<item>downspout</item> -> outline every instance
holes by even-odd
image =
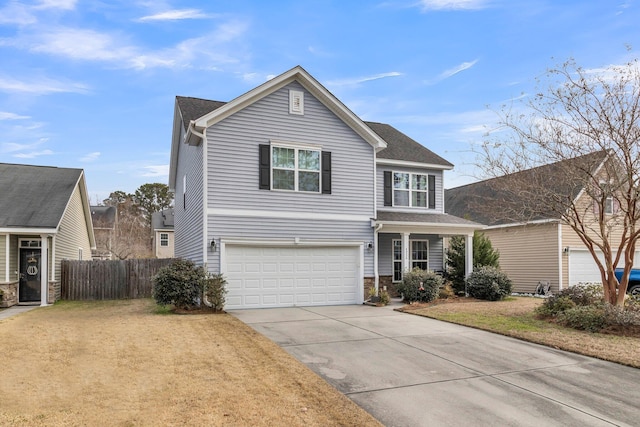
[[[195,134],[202,138],[203,159],[202,170],[203,177],[202,178],[202,191],[203,199],[202,201],[203,205],[202,209],[203,219],[203,266],[206,272],[208,269],[208,251],[209,247],[208,226],[208,169],[207,165],[208,163],[208,146],[206,138],[206,127],[201,135]],[[195,122],[191,121],[190,126]]]
[[[374,230],[374,283],[376,295],[379,295],[378,290],[379,292],[379,279],[378,262],[379,264],[378,255],[379,231],[383,228],[383,224],[377,224]]]

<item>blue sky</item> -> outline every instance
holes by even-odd
[[[584,68],[600,68],[634,59],[640,46],[640,7],[637,1],[470,0],[306,1],[223,0],[217,1],[21,0],[0,3],[0,162],[84,168],[92,204],[116,190],[131,192],[146,182],[167,182],[174,97],[178,95],[228,101],[296,65],[300,64],[363,119],[389,123],[456,165],[446,176],[447,188],[474,181],[483,172],[476,170],[474,149],[497,120],[496,112],[505,101],[526,99],[535,89],[535,78],[572,56]]]

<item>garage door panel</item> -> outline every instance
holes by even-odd
[[[225,246],[226,258],[223,270],[228,283],[227,308],[270,307],[302,305],[351,304],[361,302],[362,294],[357,290],[361,283],[359,264],[360,256],[360,248],[356,246],[348,247],[255,247],[229,244]]]
[[[570,286],[582,283],[599,283],[602,281],[599,269],[590,252],[578,250],[571,250],[569,257],[569,284]],[[637,265],[640,260],[640,252],[637,251],[634,260],[634,266]],[[600,252],[597,257],[603,262],[604,258]],[[619,267],[623,266],[622,262]]]

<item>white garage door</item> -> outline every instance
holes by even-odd
[[[569,284],[570,286],[582,283],[600,283],[602,279],[601,280],[600,272],[591,254],[586,250],[571,250],[569,262]],[[640,252],[637,252],[634,260],[634,266],[637,267],[640,263]],[[604,260],[601,253],[599,257],[601,261]],[[619,263],[620,268],[624,266]]]
[[[225,305],[226,309],[349,304],[362,303],[362,281],[360,269],[360,247],[258,247],[226,244],[223,270],[227,283],[228,292]]]

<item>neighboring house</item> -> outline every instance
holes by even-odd
[[[116,207],[110,206],[90,206],[92,221],[96,243],[96,247],[92,252],[92,258],[98,260],[110,260],[113,256],[111,249],[113,246],[116,238],[117,216],[117,211]]]
[[[3,292],[2,306],[26,303],[44,305],[55,302],[60,296],[61,259],[91,259],[91,250],[95,247],[95,243],[84,173],[82,169],[73,169],[0,163],[0,288]]]
[[[584,193],[584,182],[576,177],[568,178],[564,172],[578,166],[597,176],[607,158],[606,152],[598,152],[583,156],[451,189],[445,191],[447,213],[487,224],[483,232],[491,241],[493,247],[500,252],[500,266],[514,282],[514,291],[530,293],[535,291],[539,282],[549,282],[552,293],[575,284],[587,282],[601,282],[600,272],[592,256],[574,230],[561,219],[561,215],[551,208],[552,200],[542,208],[529,209],[528,189],[521,188],[523,180],[531,182],[575,203],[576,207],[581,206],[588,220],[595,221],[597,212],[590,197]],[[531,214],[527,222],[510,219],[505,213],[516,211],[524,215]],[[613,225],[612,235],[622,232],[622,225]],[[612,203],[606,208],[613,211],[616,206]],[[635,258],[640,261],[640,252]]]
[[[214,273],[223,273],[228,281],[227,308],[321,305],[362,303],[368,287],[389,286],[401,279],[403,272],[415,267],[440,271],[444,269],[443,236],[464,235],[469,239],[479,224],[444,213],[443,172],[452,168],[451,164],[389,125],[362,121],[301,67],[296,67],[227,103],[196,98],[176,97],[171,154],[169,186],[175,193],[175,256],[191,259]]]
[[[156,258],[174,258],[174,208],[169,208],[152,214],[153,249]]]

